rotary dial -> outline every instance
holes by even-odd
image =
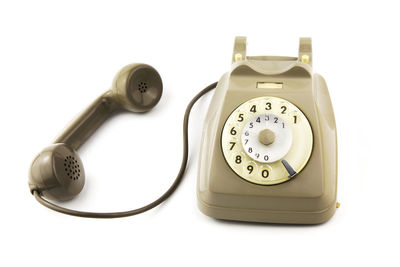
[[[223,152],[225,159],[234,172],[244,179],[250,182],[262,185],[275,185],[289,180],[295,177],[306,165],[311,154],[313,139],[311,127],[305,115],[293,104],[286,100],[276,97],[259,97],[248,101],[242,104],[231,113],[226,122],[223,129],[221,142]]]

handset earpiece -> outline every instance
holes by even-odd
[[[157,71],[151,66],[144,64],[132,64],[126,66],[119,71],[115,77],[110,90],[106,92],[99,97],[70,124],[53,143],[66,143],[71,145],[74,150],[78,149],[111,114],[116,111],[124,110],[141,113],[151,110],[159,101],[162,95],[163,87],[161,78]]]
[[[162,95],[163,87],[161,78],[157,71],[151,66],[144,64],[131,64],[121,69],[114,79],[111,91],[115,94],[119,104],[125,109],[134,112],[146,112],[153,108],[159,101]]]
[[[161,78],[157,71],[151,66],[144,64],[132,64],[123,68],[116,76],[113,82],[111,89],[99,97],[70,124],[52,144],[43,150],[34,160],[31,165],[29,181],[29,186],[32,193],[36,192],[48,199],[60,201],[68,200],[80,193],[84,185],[85,179],[83,164],[76,150],[81,146],[112,113],[119,110],[127,110],[133,112],[146,112],[153,108],[159,101],[161,97],[163,88]]]

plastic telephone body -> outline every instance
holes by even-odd
[[[299,57],[271,57],[267,56],[251,57],[246,56],[245,37],[238,37],[235,42],[232,70],[221,77],[212,99],[204,124],[199,162],[197,188],[198,206],[203,213],[214,218],[231,220],[274,223],[307,224],[316,224],[324,222],[332,217],[336,209],[337,179],[337,142],[336,125],[332,106],[328,90],[323,77],[312,72],[311,38],[301,38],[300,43]],[[234,110],[247,101],[261,97],[276,97],[281,98],[293,104],[304,114],[312,129],[312,151],[305,166],[293,177],[282,183],[271,185],[262,185],[250,182],[239,175],[230,167],[223,153],[222,134],[226,122]],[[277,88],[273,86],[257,86],[261,84],[282,85]],[[240,140],[238,145],[243,146]]]

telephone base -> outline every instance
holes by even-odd
[[[208,216],[216,219],[251,222],[266,223],[293,224],[320,224],[326,222],[334,215],[336,208],[336,203],[334,203],[324,210],[318,211],[301,212],[283,211],[256,210],[235,208],[221,207],[210,205],[204,202],[198,198],[198,206],[202,213]]]
[[[336,211],[337,179],[337,141],[336,124],[332,105],[326,83],[322,76],[313,72],[312,65],[311,40],[307,38],[300,40],[299,58],[262,56],[252,57],[246,56],[245,39],[237,38],[235,44],[232,70],[221,77],[216,88],[204,122],[201,150],[199,158],[197,193],[199,209],[206,215],[219,219],[256,222],[292,224],[318,224],[329,220]],[[261,140],[260,136],[264,128],[273,131],[279,143],[279,149],[273,150],[269,140]],[[273,128],[275,122],[283,129],[288,122],[292,135],[285,131]],[[285,151],[285,142],[279,140],[291,142],[290,149]],[[283,157],[277,156],[282,150],[286,153]],[[284,118],[285,123],[279,124],[280,117]],[[272,124],[270,117],[271,113],[275,117]],[[275,155],[277,159],[272,160]]]

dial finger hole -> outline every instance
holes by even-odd
[[[228,143],[226,144],[226,148],[228,151],[235,152],[239,150],[240,149],[240,145],[238,139],[230,139]]]
[[[235,153],[232,159],[233,163],[237,165],[242,165],[242,164],[245,159],[245,155],[244,157],[243,153]]]
[[[270,178],[271,172],[272,172],[272,168],[268,165],[262,165],[259,170],[258,174],[258,178],[259,177],[263,179],[267,179]]]
[[[293,111],[288,114],[289,116],[290,123],[294,124],[295,125],[301,123],[302,119],[302,118],[301,114],[297,111]]]
[[[258,165],[253,161],[251,161],[245,164],[243,164],[243,172],[247,174],[247,175],[253,177],[251,176],[255,176],[258,171]]]

